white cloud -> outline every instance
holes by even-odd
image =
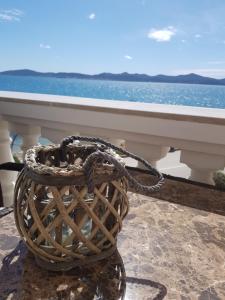
[[[176,34],[176,29],[172,26],[168,26],[168,27],[161,29],[156,29],[152,28],[149,32],[148,34],[148,38],[156,40],[158,42],[166,42],[170,41],[172,37]]]
[[[195,34],[195,38],[197,38],[197,39],[202,37],[202,35],[200,34]]]
[[[188,41],[184,39],[181,40],[182,43],[186,43]]]
[[[42,42],[39,46],[41,47],[39,48],[50,49],[51,47],[51,46],[47,44],[42,44]]]
[[[129,55],[125,55],[124,58],[128,60],[132,60],[134,58]]]
[[[10,10],[0,10],[0,21],[8,22],[19,21],[20,21],[22,15],[24,14],[23,11],[22,11],[18,9],[12,9]]]
[[[88,17],[91,21],[92,20],[96,18],[96,17],[95,13],[91,13]]]

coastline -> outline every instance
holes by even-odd
[[[92,75],[88,74],[79,73],[73,72],[39,72],[34,70],[26,69],[17,70],[1,71],[0,75],[7,76],[21,76],[50,78],[69,79],[97,80],[125,82],[131,82],[138,83],[136,82],[151,83],[156,83],[189,84],[195,84],[212,85],[225,86],[225,78],[218,79],[199,75],[194,73],[185,74],[177,75],[167,75],[161,74],[157,75],[153,75],[134,73],[135,74],[125,72],[121,73],[105,73],[107,72]]]

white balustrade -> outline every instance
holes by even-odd
[[[41,135],[41,128],[38,126],[34,126],[28,125],[27,128],[27,130],[21,134],[23,142],[21,148],[23,152],[23,158],[25,157],[26,151],[32,147],[33,146],[38,144],[39,138]]]
[[[43,127],[42,130],[42,136],[48,139],[52,142],[56,144],[59,144],[62,140],[64,137],[72,135],[79,135],[79,133],[74,131],[69,131],[56,129]]]
[[[126,147],[128,151],[135,153],[137,153],[146,160],[154,167],[158,166],[157,165],[157,161],[158,161],[167,155],[168,151],[169,151],[169,147],[164,146],[160,145],[156,145],[148,143],[141,143],[128,140],[126,142]],[[138,167],[143,168],[144,168],[143,164],[138,162]]]
[[[0,92],[0,109],[1,119],[9,123],[10,131],[20,134],[23,139],[23,151],[36,144],[40,135],[55,143],[59,143],[64,136],[71,135],[77,135],[98,136],[139,155],[149,161],[153,166],[157,166],[157,162],[166,156],[170,146],[181,149],[181,162],[185,163],[191,170],[191,180],[213,184],[212,177],[214,171],[225,167],[225,110],[204,108],[151,104],[122,101],[114,101],[61,96],[35,94],[11,92]],[[1,125],[0,150],[0,162],[11,161],[9,134],[6,125]],[[12,192],[11,184],[12,179],[7,180],[1,175],[1,181],[5,195]],[[2,120],[0,124],[8,124]]]
[[[8,122],[4,121],[0,119],[0,164],[7,162],[12,162],[14,161],[10,147],[11,140],[10,138],[8,126]],[[0,173],[0,181],[2,189],[3,197],[5,206],[9,206],[12,205],[13,199],[14,186],[17,175],[17,172],[6,171],[1,170]]]
[[[109,142],[117,146],[118,147],[122,148],[123,149],[127,148],[126,147],[126,141],[123,139],[119,139],[111,138],[110,137]]]
[[[203,152],[196,152],[192,151],[182,150],[181,153],[181,162],[185,163],[187,165],[191,168],[191,174],[189,178],[194,181],[202,182],[203,183],[214,184],[213,179],[213,174],[216,170],[223,169],[224,169],[225,163],[225,157],[221,155],[217,155],[207,154]]]

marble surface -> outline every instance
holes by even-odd
[[[167,175],[165,175],[165,182],[159,191],[154,193],[154,197],[158,199],[165,200],[171,202],[198,209],[223,215],[225,216],[225,191],[219,190],[213,186],[201,183],[194,182],[183,178],[179,178]],[[147,171],[136,168],[128,168],[129,172],[140,182],[145,185],[151,185],[156,183],[155,177],[149,175]]]
[[[68,272],[54,273],[40,269],[35,263],[32,255],[26,251],[26,247],[20,240],[14,224],[12,213],[0,219],[0,299],[17,299],[26,300],[30,299],[51,300],[55,299],[112,300],[148,300],[152,299],[213,300],[225,299],[225,217],[220,215],[136,194],[130,193],[130,210],[118,239],[118,247],[120,255],[116,253],[108,260],[102,261],[87,268],[77,269]]]

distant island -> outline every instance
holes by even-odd
[[[218,85],[225,85],[225,79],[218,79],[207,77],[202,76],[192,73],[184,75],[171,76],[167,75],[161,75],[152,76],[145,74],[140,74],[136,73],[132,74],[125,72],[117,74],[109,73],[102,73],[94,75],[83,74],[79,73],[74,73],[60,72],[56,73],[52,72],[38,72],[33,70],[25,69],[19,70],[12,70],[0,72],[0,75],[23,76],[34,76],[43,77],[66,78],[86,79],[99,80],[108,80],[119,81],[142,82],[147,82],[170,83],[178,83],[195,84]]]

